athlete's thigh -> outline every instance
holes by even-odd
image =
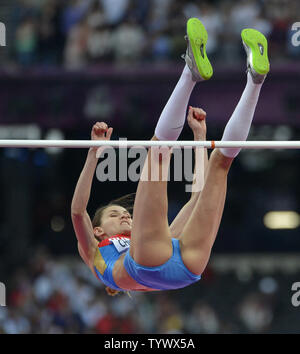
[[[170,157],[167,153],[161,159],[154,155],[151,156],[151,150],[150,148],[148,154],[138,186],[135,199],[133,214],[133,219],[131,235],[131,242],[130,253],[136,262],[148,266],[153,266],[163,264],[172,254],[172,246],[168,222],[167,209],[168,211],[167,188],[167,178],[162,178],[161,174],[153,181],[153,173],[162,169],[165,171],[168,170]],[[151,171],[152,175],[147,174]]]
[[[187,267],[194,273],[199,274],[199,270],[203,270],[206,265],[218,231],[224,208],[227,186],[227,176],[231,161],[219,155],[220,151],[214,151],[209,163],[207,176],[204,187],[191,215],[183,230],[180,240],[182,249],[182,258]]]
[[[208,230],[204,233],[199,232],[195,228],[193,234],[191,231],[187,231],[185,239],[183,238],[184,234],[180,237],[181,246],[181,250],[182,258],[184,263],[190,271],[196,274],[201,274],[206,267],[209,260],[212,248],[216,238],[222,216],[223,212],[226,194],[226,190],[224,190],[223,197],[223,202],[220,202],[219,207],[214,218],[213,223],[215,226]],[[187,235],[192,236],[187,238]]]

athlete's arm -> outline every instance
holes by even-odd
[[[93,178],[97,164],[96,152],[97,148],[91,148],[88,153],[86,161],[76,186],[71,205],[71,214],[73,225],[78,242],[78,248],[84,261],[92,259],[93,256],[98,243],[94,236],[93,228],[91,220],[86,210],[90,196],[91,189]],[[106,124],[98,122],[92,127],[91,140],[110,140],[113,128],[108,128]]]
[[[193,187],[195,187],[191,194],[191,199],[196,198],[197,200],[203,188],[207,172],[208,162],[208,154],[206,148],[199,148],[198,151],[195,147],[195,162],[193,183]],[[194,141],[206,141],[206,113],[203,109],[190,107],[189,113],[187,119],[189,125],[193,132],[194,137]]]
[[[190,200],[186,203],[177,215],[170,226],[170,230],[173,238],[179,238],[186,223],[194,208],[203,188],[208,164],[208,158],[207,149],[195,149],[195,159],[194,174],[192,191]],[[191,107],[187,119],[189,125],[193,132],[194,137],[194,141],[202,141],[206,140],[206,124],[205,122],[206,114],[203,110],[199,108],[195,108]]]

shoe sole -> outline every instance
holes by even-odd
[[[207,31],[204,26],[198,18],[190,18],[187,23],[187,33],[189,41],[193,54],[196,65],[201,76],[205,80],[210,79],[213,74],[213,70],[209,60],[208,59],[206,53],[206,45],[208,37]]]
[[[268,58],[268,45],[267,40],[263,34],[258,31],[254,29],[244,29],[241,33],[242,41],[251,49],[252,55],[252,64],[253,68],[257,73],[261,75],[265,75],[269,72],[270,66]]]

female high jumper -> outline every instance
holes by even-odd
[[[133,215],[116,200],[97,210],[92,222],[86,210],[90,195],[92,182],[97,164],[96,149],[91,147],[74,193],[71,209],[72,220],[78,243],[78,250],[83,260],[95,276],[105,284],[107,292],[112,295],[120,291],[153,291],[183,288],[199,280],[208,262],[220,223],[225,203],[227,176],[232,162],[241,149],[237,148],[226,148],[214,149],[208,162],[206,152],[205,157],[205,179],[201,192],[193,192],[189,201],[181,210],[169,227],[167,213],[168,205],[166,180],[153,181],[140,178],[133,206]],[[152,140],[177,140],[184,125],[189,98],[196,83],[211,78],[213,71],[206,54],[207,32],[198,18],[190,18],[187,23],[187,49],[185,57],[186,64],[181,76],[158,121]],[[241,32],[242,42],[247,54],[247,83],[239,102],[225,128],[221,141],[245,141],[248,135],[261,88],[269,68],[267,49],[267,41],[263,34],[253,29],[245,29]],[[187,119],[193,131],[195,140],[206,140],[205,112],[201,109],[190,107]],[[142,175],[156,167],[161,169],[169,165],[171,150],[161,159],[150,159],[151,147],[143,168]],[[91,134],[92,140],[109,140],[113,129],[102,122],[94,124]],[[195,169],[201,168],[196,164]]]

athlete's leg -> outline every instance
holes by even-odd
[[[192,213],[184,228],[180,238],[181,252],[183,261],[190,271],[196,274],[201,274],[205,268],[209,258],[211,250],[217,234],[223,211],[226,193],[227,175],[233,159],[225,156],[217,149],[212,152],[210,157],[206,181],[204,187]]]
[[[233,159],[237,155],[241,149],[237,148],[224,149],[216,149],[210,157],[208,171],[204,187],[200,197],[190,218],[185,227],[181,238],[182,256],[184,262],[191,271],[197,274],[202,273],[205,268],[209,258],[218,230],[223,211],[226,193],[227,177],[228,172]],[[264,57],[267,50],[267,44],[265,39],[259,32],[250,30],[246,33],[242,33],[243,42],[247,41],[251,49],[247,53],[251,59],[248,63],[247,85],[239,102],[225,129],[222,140],[246,140],[252,121],[260,90],[265,76],[269,69],[268,63],[268,59]],[[263,45],[263,49],[255,53],[255,37],[257,44]]]
[[[207,171],[208,163],[208,158],[207,149],[201,148],[195,148],[194,150],[195,162],[193,180],[191,191],[191,196],[189,201],[183,206],[174,219],[170,227],[171,234],[173,238],[180,238],[185,225],[189,219],[200,195],[203,188]],[[206,124],[205,120],[206,116],[206,112],[199,108],[190,107],[189,112],[187,118],[188,123],[193,132],[195,142],[196,141],[206,141]]]
[[[155,129],[155,135],[158,140],[177,140],[184,126],[187,108],[188,103],[192,92],[196,82],[192,80],[192,75],[187,65],[186,64],[180,78],[167,103],[162,112]]]
[[[134,206],[130,253],[134,260],[138,263],[145,266],[156,266],[165,263],[172,255],[172,244],[167,215],[168,206],[167,195],[167,178],[157,181],[150,180],[144,181],[141,177],[137,190]],[[207,39],[204,35],[206,32],[203,26],[199,20],[192,19],[188,24],[188,35],[189,45],[186,60],[187,64],[169,100],[160,117],[155,130],[155,135],[151,140],[177,140],[182,130],[185,120],[188,102],[192,91],[197,81],[203,80],[199,72],[199,68],[205,67],[206,80],[213,74],[209,70],[210,65],[206,55],[204,59],[198,60],[194,60],[193,53],[200,54],[200,44],[196,45],[196,39],[204,41],[204,45],[201,51],[205,53],[205,44]],[[165,153],[163,158],[159,159],[155,156],[151,155],[155,148],[150,149],[142,172],[142,176],[147,176],[147,172],[159,169],[161,170],[168,171],[171,152],[164,149]],[[198,66],[194,66],[196,62],[200,62]]]
[[[169,168],[169,164],[171,155],[167,148],[163,149],[164,158],[159,159],[157,155],[157,148],[150,148],[148,154],[142,173],[144,180],[141,178],[139,182],[136,194],[134,206],[130,253],[133,258],[136,262],[145,266],[156,266],[164,263],[172,256],[172,246],[168,220],[167,179],[167,175],[163,180],[155,181],[153,174],[157,171],[167,173]],[[191,93],[196,83],[192,79],[192,74],[186,64],[179,80],[158,121],[155,131],[155,135],[151,140],[177,140],[183,128],[185,120],[187,107]]]
[[[158,157],[156,148],[151,148],[148,153],[138,186],[134,203],[130,253],[134,260],[138,263],[145,266],[156,266],[162,264],[172,256],[172,247],[168,222],[167,213],[168,209],[167,192],[167,176],[171,152],[166,148],[162,149],[163,154],[161,159]],[[158,180],[154,180],[153,175],[159,171]],[[155,136],[151,140],[158,140]],[[163,177],[162,175],[163,170],[165,172]]]

